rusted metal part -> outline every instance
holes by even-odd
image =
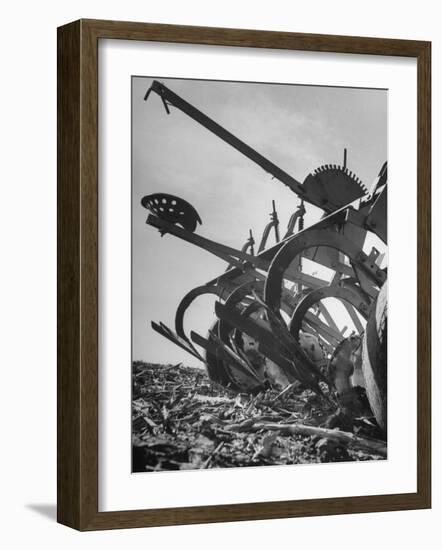
[[[359,265],[353,263],[353,266],[356,276],[359,285],[362,290],[374,300],[377,296],[381,285],[379,282],[375,282],[372,277],[367,274],[366,270],[362,269]],[[379,274],[383,274],[385,281],[387,274],[379,268],[378,270]]]
[[[337,343],[330,343],[328,339],[323,336],[314,323],[311,323],[307,321],[305,323],[305,330],[310,333],[315,334],[321,342],[321,346],[325,349],[326,354],[331,355],[336,347]]]
[[[294,258],[308,248],[320,246],[325,246],[337,249],[345,254],[350,260],[354,268],[356,268],[371,281],[380,286],[386,280],[386,274],[377,266],[368,261],[368,256],[351,242],[350,240],[337,233],[320,229],[310,229],[303,232],[290,239],[279,251],[272,261],[266,281],[265,290],[265,301],[274,312],[279,312],[281,304],[281,296],[283,283],[285,272]]]
[[[239,355],[230,347],[226,345],[220,340],[215,332],[210,335],[212,341],[217,346],[218,352],[221,352],[221,355],[225,357],[228,363],[233,361],[237,368],[239,366],[241,371],[243,375],[252,380],[263,387],[264,381],[256,370],[245,357]]]
[[[289,330],[294,337],[299,340],[299,334],[302,328],[302,324],[307,313],[311,307],[323,299],[332,297],[345,302],[356,308],[366,320],[368,317],[370,305],[364,294],[342,287],[333,285],[312,291],[303,298],[296,308],[290,321]]]
[[[256,319],[242,316],[237,310],[227,308],[218,302],[215,306],[215,311],[219,319],[224,319],[231,325],[233,325],[259,342],[259,351],[280,367],[290,382],[302,378],[299,372],[300,368],[304,370],[309,369],[303,364],[301,364],[302,361],[307,362],[309,361],[299,346],[298,354],[299,358],[293,358],[291,351],[284,348],[272,332],[269,326],[258,323]]]
[[[321,302],[319,302],[318,305],[319,312],[321,313],[325,320],[327,324],[337,332],[339,332],[339,329],[332,316],[325,305]]]
[[[153,321],[151,323],[152,328],[158,333],[166,338],[192,355],[199,360],[204,362],[204,359],[202,357],[190,342],[186,339],[184,339],[175,334],[172,330],[162,323],[157,323]]]
[[[327,379],[323,376],[321,372],[306,354],[298,342],[293,338],[284,322],[280,317],[275,315],[273,312],[259,296],[255,295],[255,301],[262,306],[265,310],[268,322],[263,322],[256,319],[246,318],[233,309],[228,310],[219,303],[215,303],[215,311],[219,318],[224,316],[231,319],[234,325],[259,341],[267,350],[264,354],[272,353],[274,358],[271,358],[278,364],[276,360],[277,356],[284,358],[288,358],[291,363],[293,363],[295,376],[299,379],[312,377],[328,383]],[[316,391],[312,382],[312,389]],[[287,371],[287,376],[291,373]],[[257,331],[255,335],[253,331]]]
[[[184,330],[184,316],[186,311],[197,298],[204,295],[211,295],[220,296],[223,288],[215,285],[203,285],[192,290],[183,298],[178,306],[175,317],[175,328],[177,335],[186,341],[192,346],[190,339],[187,336]]]
[[[255,319],[258,323],[263,324],[263,321],[260,322],[259,318],[260,312],[262,315],[263,307],[256,301],[244,306],[244,307],[241,311],[241,316],[246,318],[251,317]],[[231,339],[232,344],[234,345],[236,349],[243,349],[243,333],[239,329],[235,328],[233,331],[233,335]],[[220,322],[221,325],[221,319]],[[221,340],[221,334],[220,337]]]
[[[230,370],[225,362],[215,355],[216,347],[211,348],[207,342],[205,349],[206,365],[208,375],[212,381],[230,388],[234,391],[240,392],[244,389],[238,385],[232,378],[230,374]],[[200,341],[199,344],[204,347]],[[212,352],[209,350],[211,349],[215,350]]]
[[[245,253],[249,252],[252,255],[254,255],[254,249],[255,241],[254,239],[252,230],[250,228],[249,232],[249,236],[247,240],[241,249],[241,251]],[[226,271],[227,271],[233,267],[233,264],[229,264],[226,269]]]
[[[298,265],[295,258],[294,258],[290,267],[285,273],[285,277],[289,280],[315,288],[326,285],[329,282],[316,277],[312,277],[307,274],[299,272]],[[307,231],[313,228],[320,229],[333,229],[337,232],[337,227],[346,223],[346,218],[349,210],[353,210],[350,206],[346,206],[341,209],[324,217],[313,226],[304,230]],[[246,280],[250,280],[250,276],[244,276],[244,266],[239,266],[231,269],[208,283],[221,283],[226,284],[227,282],[240,284]],[[270,264],[282,247],[293,238],[293,236],[285,239],[258,254],[257,257],[261,258]],[[328,268],[327,260],[321,264],[321,257],[317,257],[315,261]],[[250,275],[253,277],[256,272],[254,272]],[[351,275],[355,276],[352,271]]]
[[[283,238],[285,239],[293,235],[295,231],[295,226],[298,221],[298,231],[302,231],[304,228],[304,217],[306,210],[304,205],[304,201],[301,201],[300,205],[297,209],[291,216],[288,223],[286,233]]]
[[[367,234],[367,230],[364,226],[365,222],[365,217],[360,217],[358,212],[354,208],[350,206],[323,219],[314,226],[312,226],[307,230],[320,229],[326,229],[332,232],[339,234],[353,242],[356,248],[362,250]],[[330,268],[343,275],[354,277],[355,273],[353,267],[346,262],[345,254],[337,249],[326,247],[311,247],[303,251],[302,256],[326,267]]]
[[[378,423],[385,433],[387,432],[387,331],[388,311],[387,307],[388,295],[388,289],[387,284],[384,284],[373,307],[368,320],[363,343],[362,358],[362,369],[366,384],[367,394],[371,407]]]
[[[385,161],[380,170],[372,186],[371,193],[361,201],[360,209],[364,208],[368,204],[374,204],[377,198],[387,184],[388,180],[388,163],[389,162]]]
[[[174,224],[152,215],[147,218],[146,223],[158,229],[162,232],[171,234],[183,240],[199,247],[242,269],[244,262],[263,270],[268,270],[269,262],[259,256],[253,256],[242,251],[216,242],[181,228]]]
[[[218,352],[218,347],[213,338],[213,332],[218,330],[218,321],[215,322],[209,331],[207,340],[195,333],[194,332],[195,342],[205,350],[205,363],[209,377],[213,381],[231,389],[240,392],[243,388],[237,384],[235,380],[232,376],[231,370],[229,363],[220,359],[221,352]]]
[[[329,376],[335,387],[338,395],[343,395],[349,392],[349,391],[353,386],[351,379],[355,369],[353,357],[355,350],[361,346],[361,338],[358,336],[351,336],[343,339],[335,349],[328,363],[328,367],[327,368]]]
[[[355,175],[345,167],[334,165],[325,165],[320,167],[306,177],[303,183],[306,197],[313,203],[322,208],[327,212],[332,212],[354,201],[367,195],[367,189]]]
[[[235,306],[248,296],[252,296],[255,294],[262,295],[264,290],[264,281],[250,281],[252,282],[245,283],[235,289],[228,297],[225,301],[226,307],[230,307]]]
[[[364,290],[359,284],[357,278],[353,277],[345,278],[338,281],[336,284],[343,288],[345,288],[361,296],[361,299],[365,299],[368,303],[372,304],[373,300],[370,294],[364,291]],[[376,295],[377,298],[377,292]]]
[[[281,368],[278,364],[267,357],[261,352],[259,347],[260,343],[254,338],[238,329],[234,329],[230,342],[239,355],[244,356],[265,379],[269,381],[274,388],[282,389],[289,386],[293,383],[286,373],[286,369]],[[243,308],[241,312],[241,317],[254,319],[259,326],[267,327],[268,323],[265,316],[265,309],[259,301],[254,301]],[[309,351],[309,357],[313,360]],[[301,344],[304,350],[305,345]]]
[[[361,227],[363,227],[377,235],[386,245],[387,241],[387,213],[388,191],[387,185],[388,183],[388,167],[386,161],[380,171],[374,185],[374,188],[371,194],[363,198],[360,204],[358,211],[354,211],[350,213],[352,219],[348,219]]]
[[[257,324],[269,330],[271,330],[269,323],[267,320],[266,308],[261,301],[257,301],[255,300],[244,307],[241,312],[241,316],[246,318],[253,317]],[[308,348],[308,337],[313,338],[313,334],[303,333],[299,339],[299,343],[302,349],[309,357],[313,362],[317,362],[310,353],[312,350]],[[242,332],[236,327],[234,331],[233,341],[237,346],[241,345]],[[229,328],[228,324],[225,320],[220,320],[220,326],[223,322]],[[224,333],[223,335],[226,341],[228,341],[228,333]],[[228,310],[229,306],[234,305],[225,303],[224,307]],[[315,331],[320,332],[317,328],[317,326]]]
[[[311,313],[310,311],[305,314],[305,320],[315,331],[319,335],[324,339],[334,346],[339,342],[342,338],[340,331],[336,330],[332,327],[323,322],[318,316]]]
[[[249,237],[247,241],[244,246],[244,252],[247,252],[247,250],[250,250],[250,254],[253,255],[254,255],[254,247],[255,241],[253,235],[252,229],[250,229],[249,232]]]
[[[237,288],[229,295],[224,304],[227,309],[230,309],[236,307],[244,301],[248,296],[253,298],[253,293],[262,294],[264,289],[264,281],[249,281],[251,282],[245,283]],[[228,344],[230,332],[235,328],[229,324],[225,318],[219,319],[218,332],[219,337],[224,343]]]
[[[202,347],[206,350],[206,360],[210,361],[216,370],[215,376],[220,376],[219,372],[223,373],[222,376],[228,376],[229,380],[227,385],[239,391],[246,389],[249,391],[261,390],[265,388],[265,381],[259,378],[259,377],[248,363],[231,349],[226,346],[216,337],[215,332],[211,332],[207,340],[192,330],[191,337],[194,343]],[[221,361],[221,364],[217,361],[213,363],[213,357]]]
[[[257,295],[262,295],[264,287],[264,281],[257,281],[245,284],[233,291],[224,303],[224,307],[228,310],[238,307],[241,315],[246,317],[253,314],[263,308],[254,298]],[[224,316],[219,319],[218,334],[220,340],[228,346],[232,341],[231,337],[232,331],[235,335],[233,341],[238,342],[242,334],[239,328],[229,323],[227,318]],[[288,311],[292,312],[292,308],[287,306]]]
[[[354,276],[354,271],[352,267],[341,261],[341,254],[339,250],[325,247],[313,247],[305,250],[299,257],[308,259],[320,265],[336,271],[343,275],[350,276]]]
[[[385,186],[379,195],[371,208],[366,220],[366,226],[380,238],[385,243],[387,243],[387,214],[386,216],[387,208],[387,187]]]
[[[218,319],[212,325],[208,333],[207,340],[208,344],[202,346],[205,351],[205,358],[207,370],[209,375],[212,380],[236,391],[241,391],[241,387],[237,385],[231,374],[231,369],[228,363],[224,361],[219,357],[220,355],[217,350],[217,346],[212,335],[218,331]]]
[[[266,226],[263,233],[259,247],[258,253],[262,252],[266,247],[267,241],[269,236],[272,229],[274,229],[276,243],[279,243],[280,239],[279,232],[279,221],[275,205],[275,201],[272,201],[272,211],[270,215],[271,220]]]
[[[227,309],[239,306],[243,314],[252,313],[258,308],[262,307],[258,302],[252,301],[256,295],[262,296],[264,289],[264,281],[251,281],[238,287],[229,295],[224,304]],[[236,328],[238,331],[238,327],[235,327],[229,324],[225,318],[219,320],[218,334],[220,338],[224,343],[228,344],[231,331]],[[295,303],[289,294],[286,292],[284,294],[282,306],[283,310],[289,315],[292,313]],[[248,298],[248,303],[244,302]]]
[[[358,333],[359,334],[360,334],[364,331],[364,327],[359,318],[356,312],[354,307],[347,302],[343,301],[343,305],[351,319]]]

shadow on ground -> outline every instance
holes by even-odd
[[[25,507],[30,510],[34,511],[44,517],[53,521],[56,521],[56,504],[26,504]]]

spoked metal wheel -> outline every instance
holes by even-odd
[[[357,245],[340,233],[329,229],[307,230],[287,242],[279,251],[271,263],[264,291],[265,302],[273,314],[270,319],[274,331],[278,323],[285,322],[294,338],[299,343],[303,330],[317,336],[331,358],[338,344],[343,340],[344,336],[331,315],[327,315],[322,299],[335,298],[342,303],[353,320],[357,332],[362,333],[365,328],[365,321],[369,316],[371,305],[386,278],[386,273],[375,264]],[[309,249],[321,247],[334,249],[347,259],[345,276],[336,269],[330,285],[317,288],[303,288],[302,294],[289,321],[284,320],[282,305],[282,297],[286,291],[286,274],[294,263],[298,265],[303,254]],[[348,277],[349,268],[352,270],[353,277]],[[312,307],[316,312],[312,312]]]
[[[371,296],[377,296],[378,290],[386,279],[386,273],[381,269],[363,252],[351,241],[339,233],[323,229],[316,229],[309,231],[305,231],[294,237],[281,248],[272,261],[265,284],[264,297],[267,304],[276,315],[280,315],[282,298],[284,289],[284,275],[294,260],[309,248],[326,247],[333,248],[345,255],[349,260],[362,291]]]

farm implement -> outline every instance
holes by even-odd
[[[144,196],[140,202],[149,212],[146,223],[159,231],[161,235],[168,234],[201,248],[225,261],[226,270],[210,281],[204,282],[184,296],[178,306],[173,330],[160,322],[152,322],[153,329],[203,363],[212,380],[236,392],[257,393],[270,387],[284,389],[299,384],[329,401],[334,394],[341,405],[353,399],[355,387],[364,386],[373,413],[382,430],[386,431],[387,355],[387,269],[383,267],[384,255],[374,246],[364,253],[366,241],[387,243],[387,162],[382,166],[369,193],[358,177],[348,169],[346,149],[342,165],[322,165],[300,182],[158,81],[154,81],[144,97],[146,101],[152,92],[159,96],[168,114],[177,108],[245,156],[291,190],[295,194],[293,212],[283,233],[274,201],[268,222],[257,245],[251,230],[242,248],[237,249],[204,237],[196,232],[202,222],[197,210],[181,197],[160,193]],[[197,297],[207,294],[217,296],[214,319],[206,334],[185,330],[184,315]],[[337,300],[348,315],[354,330],[350,333],[337,322],[335,309],[329,306],[329,297]],[[322,210],[322,216],[318,222],[305,227],[306,205],[312,205]],[[320,276],[322,272],[332,273],[331,278]],[[272,236],[275,244],[269,245]]]

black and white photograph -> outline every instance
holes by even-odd
[[[132,473],[165,471],[314,464],[387,459],[387,329],[388,309],[387,184],[388,90],[296,84],[177,79],[160,76],[132,76],[132,373]]]
[[[442,357],[442,286],[441,206],[442,149],[442,36],[437,2],[391,3],[375,0],[363,6],[349,0],[304,2],[235,0],[216,3],[197,0],[158,2],[83,0],[56,3],[23,1],[3,4],[3,105],[2,282],[2,532],[0,544],[4,549],[85,550],[107,549],[226,550],[226,546],[264,550],[283,544],[315,550],[428,549],[441,537],[442,398],[442,370],[433,359]]]

